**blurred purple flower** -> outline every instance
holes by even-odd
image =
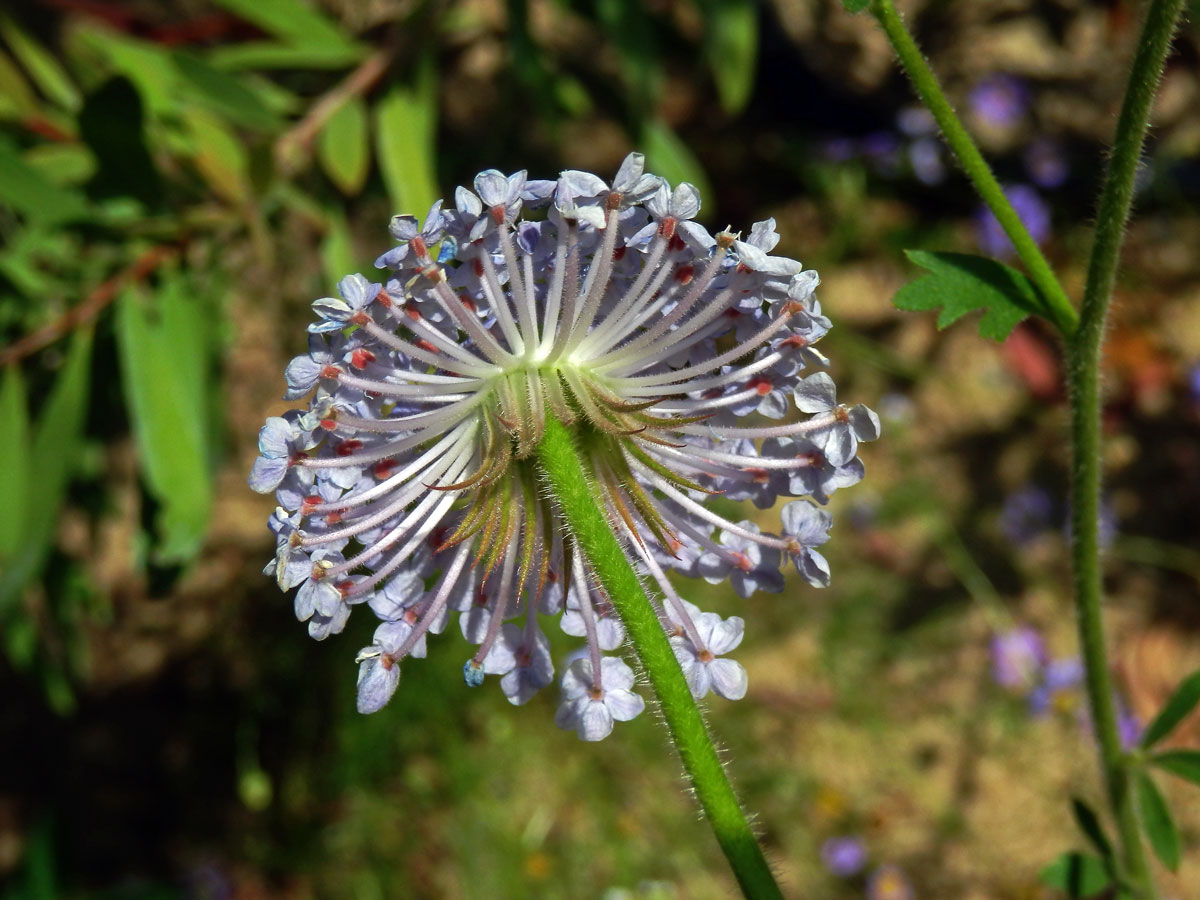
[[[889,131],[877,131],[866,135],[862,140],[861,146],[863,155],[876,169],[879,173],[885,176],[894,176],[900,168],[900,154],[902,149],[900,137]]]
[[[1069,169],[1066,157],[1060,144],[1051,138],[1039,137],[1029,144],[1024,153],[1024,162],[1031,181],[1040,187],[1050,189],[1059,187],[1067,180]]]
[[[1013,184],[1005,188],[1005,194],[1033,239],[1039,245],[1048,238],[1051,228],[1051,217],[1049,208],[1035,189],[1027,184]],[[976,214],[976,225],[977,241],[981,249],[988,255],[1001,258],[1010,257],[1015,253],[1015,249],[997,220],[986,206],[980,206]]]
[[[1118,697],[1117,704],[1118,719],[1117,724],[1122,748],[1128,751],[1134,749],[1141,740],[1144,730],[1144,725],[1136,715],[1129,710],[1123,702]]]
[[[931,112],[922,105],[910,105],[901,109],[896,118],[896,125],[900,132],[909,137],[915,138],[928,136],[936,133],[937,129],[936,122]]]
[[[933,186],[941,183],[945,177],[945,167],[942,158],[940,145],[936,139],[926,137],[914,141],[908,148],[908,157],[916,178],[924,184]]]
[[[1045,643],[1040,634],[1032,626],[1020,625],[993,638],[991,648],[993,678],[997,684],[1009,688],[1029,688],[1037,681],[1048,659]]]
[[[1004,534],[1011,542],[1019,547],[1028,543],[1049,527],[1053,512],[1053,503],[1048,493],[1042,488],[1032,485],[1028,485],[1013,492],[1005,498],[1000,516],[1000,525]]]
[[[1030,711],[1035,715],[1044,715],[1054,706],[1071,703],[1071,694],[1082,684],[1084,672],[1081,660],[1077,656],[1052,660],[1043,668],[1043,680],[1030,694],[1028,700]]]
[[[1030,98],[1028,87],[1023,80],[1014,76],[1002,73],[989,76],[980,82],[969,92],[968,103],[972,114],[981,121],[993,127],[1006,128],[1016,125],[1029,106]]]
[[[825,140],[821,145],[821,154],[826,161],[836,163],[846,162],[857,157],[859,151],[857,144],[853,139],[846,137],[838,137]]]
[[[1188,373],[1188,387],[1191,403],[1195,406],[1200,406],[1200,362],[1192,366]]]
[[[863,842],[857,835],[828,838],[821,847],[821,857],[828,870],[835,876],[845,878],[853,876],[862,870],[866,864],[867,852]]]
[[[872,873],[868,882],[867,893],[869,900],[912,900],[914,895],[913,888],[900,868],[890,863],[879,867]]]

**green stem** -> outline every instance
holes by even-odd
[[[1047,261],[1009,201],[988,164],[952,108],[939,83],[901,19],[891,0],[873,0],[871,10],[883,28],[915,90],[935,118],[948,145],[957,158],[968,178],[1007,234],[1038,290],[1045,305],[1043,312],[1064,335],[1069,335],[1076,329],[1078,317],[1072,304]]]
[[[661,624],[640,581],[603,512],[593,486],[586,481],[585,470],[568,429],[552,416],[548,416],[538,456],[546,483],[575,539],[619,614],[657,697],[661,710],[696,795],[747,899],[754,900],[782,900],[782,894],[731,786],[699,710]]]
[[[1120,744],[1102,622],[1103,591],[1098,528],[1101,481],[1101,402],[1099,368],[1106,319],[1152,102],[1184,0],[1152,0],[1134,59],[1099,202],[1097,225],[1078,328],[1068,344],[1068,378],[1071,397],[1073,570],[1081,646],[1087,673],[1087,687],[1108,793],[1120,833],[1125,873],[1138,900],[1153,900],[1157,895],[1139,831],[1126,757]]]

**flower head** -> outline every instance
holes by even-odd
[[[848,878],[857,874],[866,866],[867,850],[863,842],[858,836],[831,837],[822,844],[820,852],[822,860],[829,871],[837,877]]]
[[[437,202],[423,219],[397,215],[389,228],[398,245],[378,258],[384,279],[352,275],[339,282],[339,296],[317,300],[308,353],[288,364],[288,399],[309,395],[308,409],[267,420],[250,486],[277,495],[275,560],[267,567],[283,589],[297,588],[295,612],[318,640],[341,630],[355,607],[367,606],[380,621],[372,644],[359,653],[359,709],[377,711],[397,689],[401,660],[424,655],[427,636],[445,630],[452,616],[477,651],[463,665],[464,681],[474,687],[493,674],[510,702],[521,705],[554,679],[554,667],[539,615],[561,615],[562,630],[585,639],[588,653],[566,668],[558,723],[593,741],[643,709],[628,665],[612,656],[625,639],[622,624],[543,487],[534,455],[550,415],[571,428],[586,465],[580,476],[596,486],[614,530],[634,563],[658,588],[657,611],[694,692],[736,699],[746,692],[745,671],[725,655],[740,643],[744,622],[699,611],[676,592],[667,572],[730,581],[740,594],[782,589],[782,567],[790,559],[812,585],[828,583],[828,565],[815,548],[828,540],[829,516],[815,505],[863,476],[857,445],[878,436],[878,419],[868,408],[839,404],[822,355],[814,346],[831,326],[814,295],[819,279],[796,261],[772,254],[779,240],[773,219],[758,223],[745,235],[710,232],[696,220],[701,200],[692,185],[669,186],[631,153],[611,182],[571,169],[552,181],[487,170],[456,192],[453,209]],[[779,497],[801,497],[784,509],[784,535],[768,534],[753,521],[730,522],[703,503],[713,493],[771,508]]]

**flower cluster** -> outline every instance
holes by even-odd
[[[695,695],[744,696],[747,676],[739,664],[723,657],[742,640],[743,621],[701,611],[678,594],[667,572],[731,582],[738,594],[781,589],[788,560],[811,585],[827,585],[830,569],[818,549],[829,537],[828,495],[862,478],[857,443],[878,437],[878,419],[867,407],[841,405],[817,344],[831,326],[815,297],[817,274],[771,252],[779,239],[772,219],[755,224],[748,234],[711,233],[695,221],[701,202],[694,188],[645,173],[641,154],[630,154],[611,183],[577,170],[545,182],[488,170],[457,190],[453,210],[436,203],[424,219],[397,215],[390,226],[397,245],[376,262],[388,275],[377,283],[357,273],[340,281],[338,297],[316,300],[307,353],[286,367],[287,399],[309,398],[307,409],[267,420],[250,480],[254,490],[276,493],[277,556],[267,568],[283,590],[295,589],[295,613],[317,640],[342,630],[354,606],[367,605],[380,620],[373,643],[359,653],[358,709],[381,709],[396,689],[401,659],[425,655],[427,635],[445,630],[454,612],[463,636],[478,648],[463,667],[467,685],[495,675],[510,702],[522,705],[555,677],[540,615],[558,615],[564,632],[585,638],[588,651],[565,668],[557,722],[595,741],[643,709],[630,667],[617,656],[624,629],[540,481],[535,452],[549,415],[570,426],[586,466],[579,476],[598,487],[612,525],[641,574],[657,588],[657,611]],[[728,521],[703,503],[712,494],[771,508],[780,496],[805,498],[783,505],[781,535],[763,533],[752,521]]]

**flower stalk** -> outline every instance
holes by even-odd
[[[1153,100],[1184,0],[1151,0],[1131,70],[1100,195],[1096,227],[1081,310],[1077,315],[1053,271],[1004,195],[996,179],[948,101],[891,0],[872,0],[871,10],[885,32],[918,93],[935,118],[970,181],[1006,231],[1048,306],[1044,312],[1065,340],[1071,416],[1072,571],[1080,645],[1085,665],[1088,696],[1105,786],[1119,835],[1120,873],[1125,887],[1136,900],[1154,900],[1158,896],[1139,829],[1133,792],[1131,760],[1121,746],[1102,616],[1103,591],[1099,535],[1101,472],[1101,401],[1099,372],[1105,324]]]
[[[870,9],[886,34],[916,92],[934,117],[946,141],[968,178],[1010,239],[1038,290],[1045,305],[1043,313],[1064,336],[1072,335],[1078,323],[1078,315],[1047,260],[1022,222],[985,159],[959,118],[891,0],[873,0]]]
[[[659,703],[673,741],[702,808],[745,896],[751,900],[781,900],[782,894],[727,777],[702,716],[652,604],[601,508],[603,501],[596,488],[582,476],[586,468],[567,428],[552,416],[547,418],[537,455],[545,485],[560,508],[561,515],[622,620]]]

